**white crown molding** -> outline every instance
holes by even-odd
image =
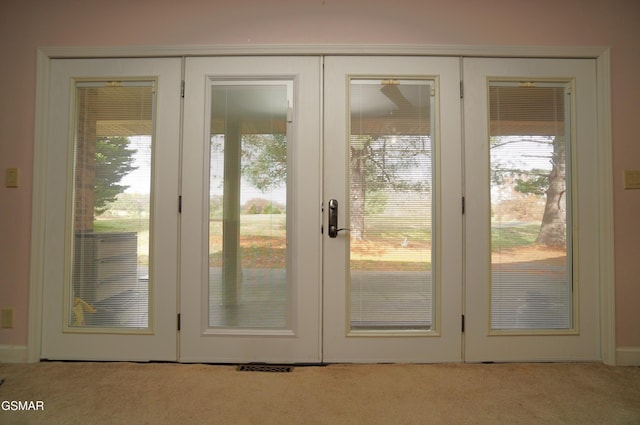
[[[50,58],[109,58],[207,56],[259,56],[282,55],[346,55],[437,56],[498,57],[597,58],[609,48],[584,46],[573,47],[567,46],[490,46],[444,45],[350,44],[330,44],[326,45],[310,44],[251,44],[239,45],[195,45],[173,46],[139,46],[39,47],[40,51]]]

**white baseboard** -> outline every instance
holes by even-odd
[[[618,347],[616,350],[616,366],[640,366],[640,347]]]
[[[4,345],[0,345],[0,363],[24,363],[28,362],[27,346]],[[640,347],[617,347],[616,352],[616,366],[640,366]]]
[[[27,346],[5,345],[0,345],[0,363],[27,363]]]

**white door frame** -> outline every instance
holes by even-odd
[[[31,235],[28,342],[26,357],[29,362],[39,362],[41,350],[43,289],[44,275],[44,242],[46,210],[46,190],[47,126],[49,87],[49,76],[51,60],[61,58],[102,58],[210,56],[231,55],[239,56],[266,55],[389,55],[442,56],[572,58],[595,58],[597,67],[598,123],[598,194],[600,198],[598,248],[600,261],[599,268],[601,343],[601,359],[605,364],[616,365],[615,320],[615,291],[613,221],[613,195],[611,117],[610,49],[606,47],[553,47],[444,45],[440,46],[420,45],[311,45],[256,45],[166,46],[148,47],[142,46],[120,47],[40,47],[37,52],[34,154],[33,164],[32,214]]]

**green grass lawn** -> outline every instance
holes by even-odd
[[[272,267],[276,268],[285,267],[286,261],[285,239],[286,235],[286,214],[281,214],[241,215],[241,252],[243,267]],[[376,244],[376,240],[402,241],[407,236],[412,243],[419,241],[431,245],[431,228],[429,223],[421,223],[416,220],[397,221],[387,217],[369,217],[367,228],[372,234],[371,243]],[[120,218],[97,219],[94,223],[94,232],[136,232],[138,236],[139,264],[148,264],[149,240],[148,220]],[[522,224],[506,227],[492,227],[491,231],[492,247],[493,251],[515,248],[533,244],[538,234],[540,224]],[[397,261],[376,261],[363,258],[352,261],[351,268],[365,270],[430,270],[431,262],[415,261],[408,253],[406,260]],[[210,231],[213,237],[221,237],[222,221],[210,221]],[[210,266],[220,266],[222,254],[218,251],[210,253]]]
[[[540,224],[525,224],[507,227],[492,227],[491,231],[492,249],[494,251],[505,249],[515,248],[530,245],[534,243],[538,235],[540,228]]]
[[[109,218],[107,219],[102,219],[94,220],[94,232],[102,233],[113,232],[137,232],[148,231],[150,221],[142,219],[114,218]]]

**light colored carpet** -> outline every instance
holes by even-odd
[[[422,365],[331,365],[324,367],[297,367],[291,373],[239,372],[235,367],[195,364],[72,363],[47,362],[36,364],[0,364],[0,401],[44,401],[44,411],[0,411],[0,424],[77,424],[88,425],[113,424],[421,424],[640,424],[640,367],[608,367],[601,364],[499,364],[479,365],[457,364]]]

